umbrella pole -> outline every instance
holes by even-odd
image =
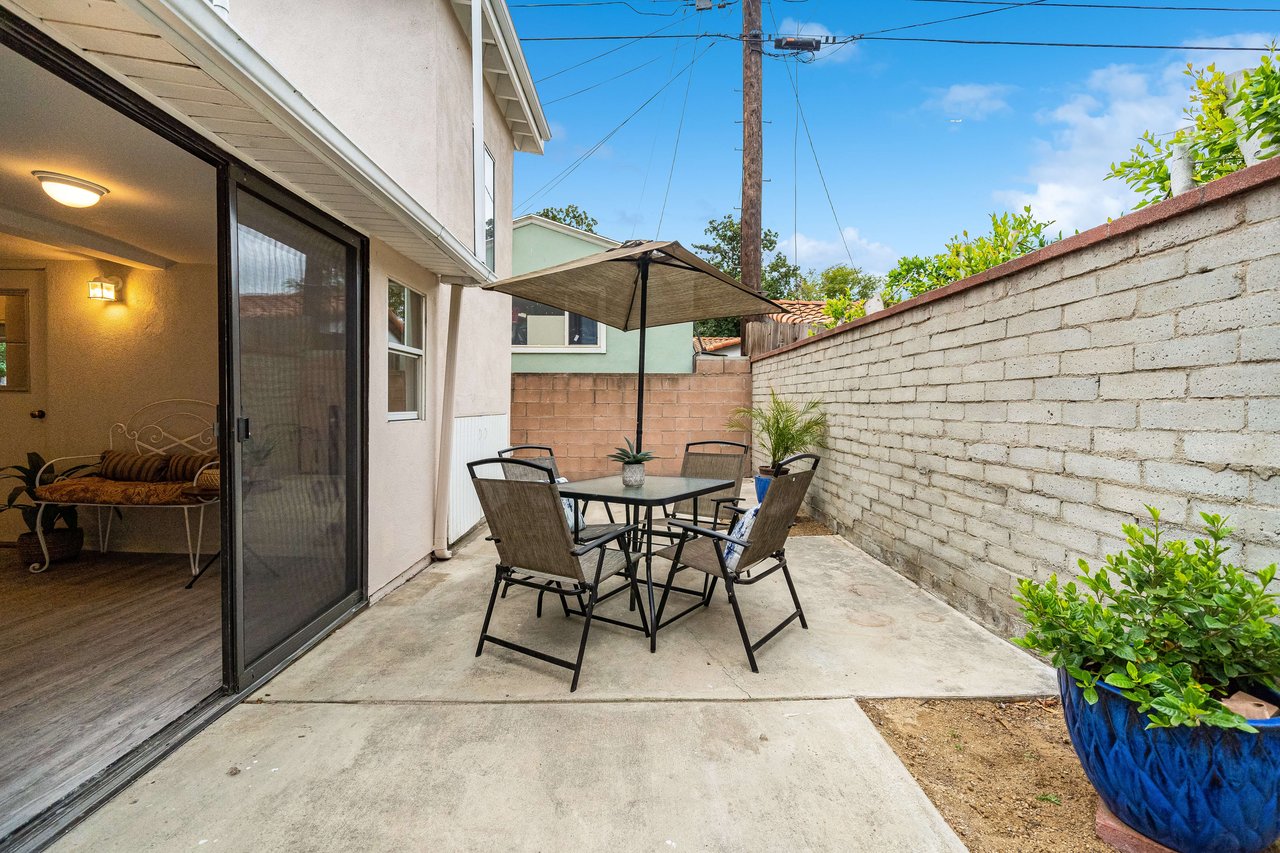
[[[647,255],[639,258],[640,292],[640,326],[637,386],[637,402],[635,448],[636,452],[642,451],[644,407],[644,389],[646,364],[647,306],[647,293],[649,274],[649,259]]]

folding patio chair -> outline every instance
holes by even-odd
[[[568,669],[574,673],[570,692],[577,689],[588,635],[593,619],[650,634],[643,607],[639,607],[640,625],[634,625],[595,614],[596,605],[624,591],[629,592],[632,609],[641,600],[635,566],[627,549],[611,549],[604,547],[635,532],[635,526],[612,525],[607,532],[593,541],[577,544],[572,538],[552,471],[533,462],[501,457],[468,462],[469,472],[490,529],[489,540],[495,543],[499,556],[493,586],[476,653],[480,657],[486,641]],[[538,590],[538,617],[544,593],[559,596],[565,616],[578,615],[585,617],[576,660],[569,661],[489,634],[489,624],[502,586],[516,585]],[[543,478],[485,478],[477,475],[477,469],[487,465],[528,466]],[[602,594],[601,583],[617,575],[624,579],[622,586]],[[579,610],[569,608],[568,596],[577,600]]]
[[[723,509],[740,501],[740,495],[748,461],[749,446],[739,442],[720,440],[705,440],[686,444],[680,472],[680,477],[731,480],[733,485],[721,491],[677,503],[668,513],[668,520],[678,520],[701,526],[704,516],[712,529],[719,529],[721,522]]]
[[[497,456],[501,458],[504,475],[507,479],[543,481],[542,475],[527,465],[510,464],[514,462],[528,462],[551,471],[553,478],[558,482],[561,478],[555,458],[553,448],[543,445],[524,444],[505,448],[497,452]],[[605,505],[609,520],[609,524],[588,524],[584,522],[572,524],[575,540],[582,542],[590,541],[604,535],[615,522],[611,509]],[[574,502],[575,520],[584,516],[589,502],[584,502],[579,506]],[[517,452],[536,451],[541,455],[515,457]]]
[[[762,504],[752,510],[732,509],[741,517],[730,531],[714,530],[678,520],[670,523],[682,531],[680,541],[656,554],[671,560],[672,564],[655,618],[655,630],[710,604],[717,580],[723,580],[751,669],[759,672],[754,653],[795,619],[807,630],[807,624],[787,563],[785,548],[789,530],[793,525],[819,461],[815,454],[800,454],[783,461],[782,466],[791,466],[803,460],[812,461],[809,468],[773,478]],[[750,641],[737,596],[737,588],[754,585],[780,569],[796,610],[756,642]],[[662,615],[677,574],[686,569],[695,569],[710,576],[710,586],[702,600],[663,623]]]

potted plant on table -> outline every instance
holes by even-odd
[[[609,459],[622,463],[623,467],[622,479],[624,486],[629,488],[643,485],[645,478],[644,464],[656,458],[653,453],[646,451],[638,451],[629,438],[624,438],[626,446],[617,448],[615,452],[608,455]]]
[[[781,398],[771,389],[769,403],[759,406],[737,408],[726,425],[729,430],[751,431],[770,459],[769,465],[760,467],[755,480],[757,499],[762,502],[772,478],[789,473],[781,465],[782,461],[796,454],[825,448],[828,429],[828,420],[824,402],[814,399],[800,405]]]
[[[83,546],[84,533],[78,524],[77,507],[51,504],[39,516],[36,492],[38,486],[51,484],[60,478],[72,475],[91,466],[77,464],[58,474],[52,466],[45,468],[46,462],[38,452],[27,453],[27,464],[9,466],[0,470],[0,480],[14,480],[18,483],[8,494],[0,512],[17,509],[28,530],[17,537],[18,558],[30,565],[43,563],[44,559],[37,531],[37,518],[42,529],[52,562],[69,560],[78,557]],[[61,520],[63,527],[56,526]]]
[[[1219,515],[1203,514],[1207,535],[1190,543],[1163,539],[1159,512],[1148,506],[1153,526],[1124,525],[1128,547],[1094,571],[1082,560],[1078,582],[1020,580],[1016,596],[1030,627],[1017,644],[1049,656],[1056,667],[1068,731],[1083,768],[1107,808],[1129,827],[1176,851],[1263,851],[1280,836],[1280,718],[1248,719],[1231,709],[1280,704],[1280,608],[1268,587],[1278,571],[1274,564],[1253,575],[1225,560],[1229,530]]]

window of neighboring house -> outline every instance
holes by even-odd
[[[419,293],[394,281],[388,282],[388,417],[392,420],[416,420],[422,417],[422,385],[424,374],[424,297]]]
[[[603,351],[603,330],[597,322],[585,317],[515,296],[512,301],[512,343],[514,347],[531,349],[567,349]]]
[[[491,270],[496,270],[496,208],[495,195],[496,169],[494,159],[486,146],[484,154],[484,180],[485,188],[484,211],[485,247],[485,264]]]

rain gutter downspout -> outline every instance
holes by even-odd
[[[439,435],[437,455],[433,529],[433,556],[439,560],[448,560],[453,556],[449,546],[449,521],[452,466],[453,459],[454,407],[458,357],[460,321],[463,285],[457,282],[447,282],[442,279],[442,285],[447,286],[449,294],[449,305],[444,372],[444,384],[441,397]]]

